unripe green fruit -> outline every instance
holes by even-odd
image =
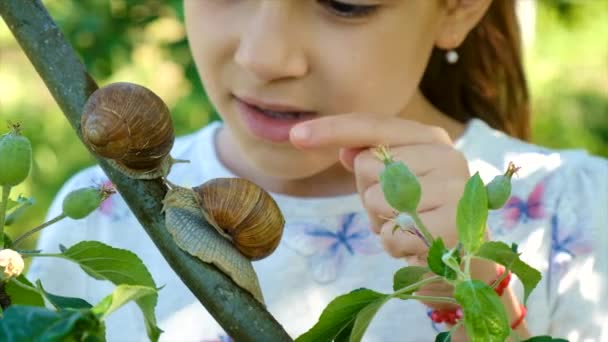
[[[510,177],[503,175],[499,175],[494,178],[491,182],[486,185],[486,189],[488,201],[488,208],[493,210],[498,209],[503,207],[509,198],[511,193],[511,186]]]
[[[98,208],[104,199],[103,191],[97,188],[82,188],[71,192],[63,199],[63,213],[68,217],[75,219],[81,219],[91,214],[94,210]]]
[[[389,162],[379,176],[382,190],[387,201],[393,208],[400,212],[411,213],[415,212],[420,201],[421,195],[421,187],[416,177],[403,162]]]
[[[32,150],[31,145],[28,139],[18,133],[17,127],[15,127],[12,132],[0,136],[0,186],[16,186],[25,180],[29,174],[32,162]]]

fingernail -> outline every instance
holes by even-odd
[[[310,128],[304,125],[300,125],[293,128],[292,127],[291,134],[292,138],[297,139],[295,140],[303,141],[307,140],[311,136],[311,132]]]

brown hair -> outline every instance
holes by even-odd
[[[529,98],[526,81],[523,69],[520,33],[515,11],[515,0],[494,0],[482,20],[469,34],[461,46],[456,49],[460,57],[456,64],[448,64],[445,59],[445,51],[436,48],[433,52],[421,83],[421,91],[438,109],[459,121],[464,123],[473,117],[477,117],[496,129],[523,140],[528,140],[530,132]]]

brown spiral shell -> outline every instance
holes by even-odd
[[[245,179],[239,178],[215,178],[197,187],[193,188],[196,199],[206,219],[224,236],[229,239],[240,252],[251,260],[259,260],[271,254],[277,247],[281,239],[285,222],[282,213],[273,198],[265,191],[255,184]]]
[[[170,112],[166,105],[161,98],[145,87],[131,83],[119,82],[108,85],[97,90],[90,96],[85,105],[81,121],[81,128],[84,140],[95,153],[101,156],[112,160],[117,164],[124,167],[120,171],[127,171],[140,176],[135,178],[154,178],[164,175],[159,174],[160,170],[171,164],[168,156],[174,142],[174,132]]]

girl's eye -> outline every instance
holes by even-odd
[[[368,16],[374,13],[378,9],[379,5],[359,5],[347,3],[339,1],[331,0],[319,0],[319,3],[330,10],[334,14],[341,17],[350,18],[356,18]]]

